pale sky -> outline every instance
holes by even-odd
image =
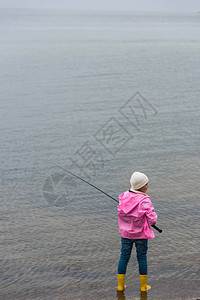
[[[121,10],[126,11],[173,11],[196,12],[200,12],[200,0],[0,0],[0,7],[10,8],[51,8],[82,9],[91,9],[121,11]]]

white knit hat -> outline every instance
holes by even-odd
[[[130,181],[131,187],[132,188],[135,190],[137,190],[141,188],[149,182],[149,181],[148,177],[144,174],[139,172],[134,172],[131,177]]]

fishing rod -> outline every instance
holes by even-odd
[[[116,202],[119,203],[119,201],[114,198],[99,188],[87,181],[73,173],[58,165],[54,164],[57,167],[61,169],[75,177],[91,186],[107,196]],[[162,233],[162,229],[159,228],[155,225],[151,225],[151,227],[152,227],[160,233]]]

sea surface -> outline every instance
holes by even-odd
[[[185,14],[87,11],[8,9],[0,9],[0,16],[0,172],[1,176],[0,243],[0,300],[75,300],[134,299],[163,300],[174,299],[195,300],[200,298],[200,224],[199,220],[200,204],[199,187],[200,165],[200,86],[200,14]],[[117,296],[117,266],[121,247],[117,219],[117,202],[81,180],[71,175],[67,171],[71,172],[101,189],[115,199],[129,187],[130,176],[135,171],[145,172],[150,180],[148,192],[158,215],[158,226],[164,230],[161,234],[155,231],[156,238],[149,241],[148,261],[149,279],[152,289],[147,295],[140,295],[138,268],[134,250],[128,266],[126,279],[127,288],[124,294]]]

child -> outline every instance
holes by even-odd
[[[119,196],[118,215],[119,231],[121,234],[121,253],[118,266],[118,291],[123,291],[125,287],[125,277],[127,265],[130,258],[133,245],[135,243],[139,268],[141,291],[148,291],[151,287],[147,283],[147,261],[148,239],[153,239],[155,236],[149,225],[154,225],[157,221],[157,215],[155,212],[150,197],[146,193],[148,186],[149,179],[145,174],[138,172],[134,172],[131,177],[130,181],[131,185],[131,189],[125,192]]]

